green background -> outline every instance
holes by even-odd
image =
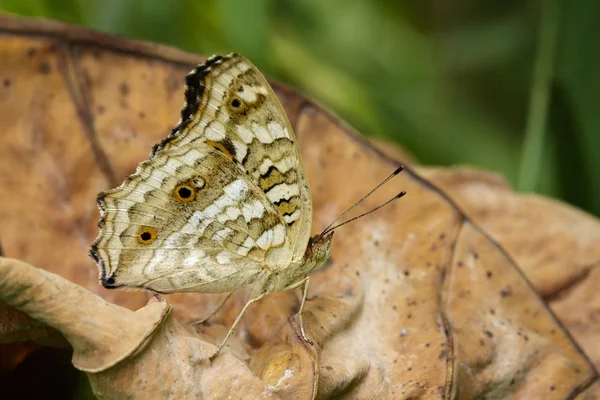
[[[0,9],[23,15],[53,18],[118,35],[159,42],[206,55],[236,51],[250,58],[265,74],[286,81],[341,116],[365,135],[394,140],[415,156],[421,163],[432,165],[468,165],[501,173],[521,192],[537,192],[565,200],[600,216],[600,27],[600,1],[569,1],[553,0],[527,1],[486,0],[436,1],[260,0],[145,0],[0,0]]]

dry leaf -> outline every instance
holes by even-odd
[[[598,219],[566,204],[535,195],[516,195],[501,178],[492,174],[465,168],[447,169],[419,168],[418,172],[437,185],[459,205],[461,209],[505,249],[520,267],[536,290],[552,308],[562,323],[580,344],[596,366],[600,366],[600,296],[597,289],[600,285],[600,225]]]
[[[597,360],[598,336],[591,327],[599,295],[592,290],[597,279],[599,221],[559,203],[516,195],[496,179],[464,179],[464,171],[408,170],[366,202],[366,210],[404,190],[409,193],[401,200],[337,232],[330,263],[312,276],[305,317],[309,336],[317,341],[313,348],[299,339],[296,312],[298,293],[274,293],[252,306],[227,350],[210,365],[205,359],[225,333],[246,298],[242,291],[209,325],[194,331],[184,322],[201,317],[220,299],[218,295],[187,294],[166,296],[166,302],[147,302],[150,296],[143,292],[106,291],[97,282],[97,270],[86,253],[97,232],[96,192],[117,185],[173,127],[183,102],[183,77],[200,58],[159,46],[119,39],[53,23],[2,17],[0,111],[2,154],[0,158],[0,241],[7,257],[23,260],[43,270],[6,258],[0,264],[0,294],[1,300],[62,333],[74,349],[73,364],[86,372],[98,397],[214,398],[270,395],[276,398],[462,398],[570,398],[581,392],[592,397],[597,385],[585,390],[597,377],[596,370],[534,289],[550,301],[567,328],[580,339],[585,351]],[[350,131],[314,104],[285,87],[275,85],[299,138],[314,200],[314,232],[318,231],[393,170],[399,163]]]

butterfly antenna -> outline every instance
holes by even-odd
[[[333,229],[330,229],[333,225],[347,214],[356,207],[364,202],[364,200],[370,196],[388,181],[395,176],[400,173],[404,168],[403,164],[400,166],[386,178],[357,202],[352,206],[345,211],[328,225],[321,234],[318,238],[321,238],[328,232]],[[372,212],[393,200],[402,196],[396,196],[394,198],[363,215],[365,215]],[[359,217],[357,217],[346,222],[349,222]],[[338,225],[338,227],[342,225]]]
[[[402,197],[407,193],[403,191],[398,194],[384,203],[378,206],[371,210],[350,219],[344,222],[339,224],[332,227],[327,228],[320,236],[321,237],[334,230],[355,220],[365,216],[374,212],[387,205],[393,201]]]

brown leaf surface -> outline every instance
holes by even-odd
[[[184,322],[201,317],[219,301],[219,295],[171,295],[165,302],[150,302],[148,293],[107,291],[97,283],[97,270],[86,253],[97,232],[96,192],[117,185],[173,127],[183,102],[182,78],[200,58],[160,46],[114,38],[58,24],[2,17],[0,45],[0,125],[2,129],[0,167],[0,240],[6,256],[23,260],[45,271],[6,259],[0,264],[1,300],[62,333],[74,348],[74,364],[86,372],[98,397],[219,398],[227,397],[328,398],[342,394],[347,398],[521,398],[534,395],[541,398],[569,398],[584,390],[598,374],[563,326],[570,330],[588,354],[598,360],[598,262],[599,220],[561,204],[537,197],[517,196],[497,179],[474,172],[423,169],[406,171],[363,206],[367,210],[404,189],[409,193],[402,200],[336,233],[331,262],[312,276],[305,317],[308,333],[317,342],[312,348],[299,339],[297,321],[298,293],[274,293],[251,307],[228,350],[209,365],[205,359],[225,333],[247,298],[243,292],[229,302],[210,325],[193,331]],[[392,171],[399,164],[351,132],[318,107],[289,89],[275,85],[298,135],[314,198],[314,229],[315,233]],[[28,337],[27,329],[12,327],[4,337],[21,331],[10,340]],[[562,322],[558,321],[534,288],[551,304]],[[51,271],[79,285],[74,285],[46,271]],[[91,295],[98,294],[116,306]]]
[[[509,256],[515,260],[537,291],[550,305],[560,320],[590,357],[596,366],[600,366],[600,296],[597,291],[600,286],[600,225],[597,219],[579,210],[560,202],[534,195],[516,195],[501,178],[492,174],[465,168],[447,170],[432,168],[419,168],[418,172],[436,184],[456,202],[464,212],[504,248]]]

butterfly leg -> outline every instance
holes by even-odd
[[[191,323],[192,326],[195,326],[203,324],[205,322],[213,316],[221,309],[228,299],[232,296],[234,292],[232,292],[227,295],[211,313],[207,316],[201,320]]]
[[[301,303],[298,314],[299,314],[300,326],[301,330],[301,334],[304,340],[308,343],[312,345],[313,341],[307,337],[304,327],[303,320],[303,311],[307,296],[310,280],[308,276],[301,280],[283,289],[288,290],[294,289],[304,284],[303,290],[303,294]]]
[[[248,308],[251,304],[260,300],[268,293],[266,291],[260,295],[249,300],[246,304],[242,309],[238,316],[229,330],[222,342],[219,346],[214,354],[209,357],[210,360],[213,360],[219,353],[225,345],[227,341],[238,325]]]

